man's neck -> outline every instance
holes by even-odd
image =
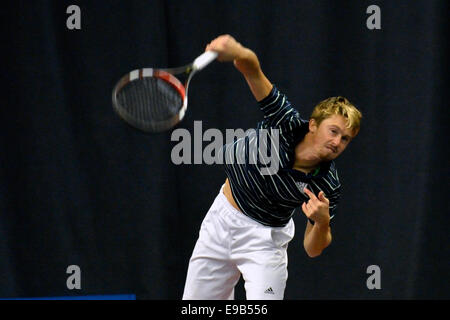
[[[308,173],[319,167],[322,160],[320,158],[317,154],[313,147],[313,143],[312,138],[310,133],[308,132],[305,136],[303,140],[295,146],[295,161],[293,167],[293,169]]]

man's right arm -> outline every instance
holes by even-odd
[[[235,66],[242,74],[246,80],[254,97],[258,101],[260,101],[269,95],[273,87],[272,83],[267,78],[262,71],[259,61],[255,53],[251,50],[243,46],[230,35],[222,35],[213,40],[206,48],[206,51],[211,50],[218,52],[218,60],[224,62],[229,61],[233,61]]]

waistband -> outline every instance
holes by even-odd
[[[219,201],[220,203],[226,210],[229,213],[235,218],[246,221],[250,223],[265,227],[267,226],[265,226],[256,220],[246,215],[242,212],[238,210],[229,202],[227,198],[223,192],[224,184],[221,188],[219,193],[216,198],[216,201]],[[220,214],[224,214],[223,210]]]
[[[239,210],[236,209],[228,200],[223,191],[225,184],[223,184],[220,189],[220,191],[215,200],[216,201],[220,202],[221,205],[226,209],[227,213],[233,214],[232,215],[237,218],[244,220],[250,223],[256,224],[260,226],[272,228],[277,229],[281,229],[287,227],[288,227],[294,223],[292,217],[285,226],[269,226],[265,225],[258,221],[248,216]],[[223,210],[220,214],[224,214]]]
[[[223,184],[220,189],[220,191],[217,197],[229,211],[242,215],[244,215],[241,211],[237,210],[228,200],[224,193],[223,194],[223,190],[225,186],[225,184]]]

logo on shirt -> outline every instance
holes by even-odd
[[[296,185],[299,190],[303,193],[304,193],[303,190],[303,189],[308,187],[308,184],[300,181],[298,181],[294,183],[296,184]]]

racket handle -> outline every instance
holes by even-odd
[[[218,54],[217,52],[213,51],[207,51],[205,52],[194,60],[193,65],[193,69],[196,70],[200,70],[207,66],[210,63],[217,58]]]

